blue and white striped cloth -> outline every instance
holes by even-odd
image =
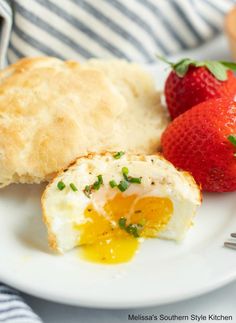
[[[25,56],[51,55],[64,59],[72,59],[83,60],[92,57],[107,58],[114,57],[123,58],[143,63],[150,63],[155,62],[155,53],[166,55],[173,54],[185,49],[195,47],[215,37],[223,29],[223,16],[236,2],[236,0],[0,0],[0,68]],[[17,323],[31,323],[42,322],[23,301],[18,293],[0,283],[0,322]]]
[[[29,306],[25,303],[21,297],[18,292],[0,283],[0,322],[13,323],[42,323],[42,322],[36,314],[32,312],[32,311]]]
[[[123,58],[139,62],[150,63],[155,61],[155,53],[166,55],[175,53],[187,48],[195,47],[212,38],[222,30],[223,24],[222,16],[236,1],[232,0],[10,0],[0,0],[0,7],[2,18],[2,35],[0,45],[0,62],[2,67],[7,62],[11,63],[24,56],[50,55],[66,59],[66,58],[82,60],[95,56],[105,58],[114,57]],[[11,33],[12,13],[14,11],[14,19]]]

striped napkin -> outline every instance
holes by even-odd
[[[22,299],[18,292],[0,283],[0,322],[15,323],[42,323],[42,322],[39,318]]]
[[[25,56],[51,55],[64,59],[72,59],[83,60],[91,57],[106,58],[117,57],[144,63],[155,63],[155,53],[165,55],[174,54],[188,48],[196,47],[216,36],[223,29],[223,16],[236,2],[235,0],[92,0],[0,0],[0,68],[12,63]],[[0,322],[23,323],[42,322],[24,302],[18,293],[10,288],[0,284]]]
[[[187,48],[193,48],[214,37],[223,27],[223,21],[222,17],[236,1],[232,0],[95,0],[0,0],[0,8],[3,19],[2,24],[2,35],[0,43],[0,63],[3,67],[7,62],[12,63],[18,59],[25,56],[50,55],[65,59],[72,59],[83,60],[94,56],[104,58],[117,57],[144,63],[150,63],[155,62],[155,53],[166,55],[175,53]],[[12,9],[14,13],[14,21],[11,33]]]

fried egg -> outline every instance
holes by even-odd
[[[81,257],[94,262],[107,263],[118,263],[127,261],[132,258],[138,248],[139,243],[146,238],[159,238],[175,240],[182,240],[192,224],[197,207],[201,204],[201,194],[199,189],[191,175],[185,172],[178,171],[174,166],[159,155],[134,155],[117,152],[118,153],[93,154],[77,159],[75,163],[60,173],[47,187],[42,197],[43,218],[48,230],[49,245],[55,250],[63,253],[77,246],[81,246]]]

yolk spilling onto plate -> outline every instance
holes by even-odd
[[[107,201],[104,207],[104,214],[100,214],[94,209],[92,204],[87,207],[84,214],[87,222],[76,227],[81,230],[80,244],[83,244],[82,253],[83,258],[90,261],[99,263],[112,264],[126,262],[132,258],[138,248],[139,242],[136,236],[145,237],[156,237],[158,232],[162,230],[168,223],[173,213],[173,205],[171,199],[160,197],[144,197],[140,198],[136,195],[125,196],[119,192],[113,199]],[[130,227],[136,228],[135,231],[129,230]],[[121,227],[121,218],[123,224]]]

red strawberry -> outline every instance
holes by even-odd
[[[232,191],[236,190],[236,101],[228,98],[219,98],[203,102],[182,114],[171,123],[165,131],[162,137],[163,155],[176,166],[192,173],[196,180],[202,187],[206,191],[213,191],[217,192]]]
[[[217,98],[225,96],[229,96],[234,97],[236,94],[236,78],[230,69],[236,70],[236,64],[227,62],[207,61],[199,62],[188,59],[184,59],[175,64],[169,63],[173,69],[170,73],[165,84],[165,95],[168,109],[172,119],[183,113],[197,104],[212,98]]]

